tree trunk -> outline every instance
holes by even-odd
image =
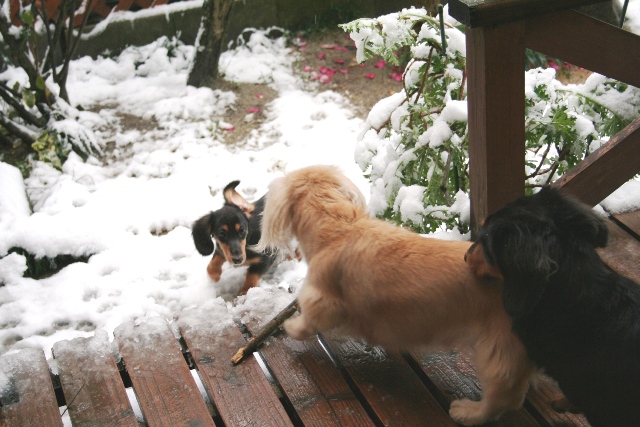
[[[193,67],[188,78],[187,84],[193,86],[198,87],[211,86],[216,80],[218,76],[218,66],[219,58],[222,52],[225,32],[234,0],[204,0],[202,9],[203,13],[201,24],[201,36],[198,43]]]

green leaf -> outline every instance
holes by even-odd
[[[40,90],[44,90],[45,88],[45,81],[43,77],[39,75],[36,79],[36,87]]]
[[[24,89],[22,93],[22,98],[24,103],[30,108],[31,108],[35,105],[36,101],[36,97],[34,91]]]
[[[34,14],[28,9],[24,9],[21,15],[21,20],[28,26],[34,25],[33,24],[35,20]]]

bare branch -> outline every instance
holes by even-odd
[[[48,120],[44,117],[38,117],[34,115],[28,110],[23,106],[19,100],[20,95],[15,93],[16,92],[8,89],[3,81],[0,85],[0,97],[12,108],[16,111],[18,115],[28,123],[34,126],[40,127],[44,127]]]
[[[7,131],[23,140],[23,142],[30,144],[34,143],[36,139],[36,135],[25,127],[13,121],[8,118],[4,114],[0,112],[0,125],[4,127]]]

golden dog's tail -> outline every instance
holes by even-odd
[[[258,244],[254,248],[255,251],[262,252],[269,250],[274,251],[278,251],[285,256],[295,257],[295,251],[292,243],[295,237],[292,230],[290,201],[284,183],[286,177],[280,177],[271,182],[262,215],[261,224],[261,238]]]
[[[352,217],[358,212],[366,212],[366,201],[359,189],[337,167],[329,166],[309,166],[292,172],[271,182],[261,220],[261,240],[255,247],[255,251],[274,250],[279,250],[284,256],[296,257],[293,243],[296,237],[293,222],[295,209],[301,213],[310,197],[319,196],[324,202],[347,203]],[[337,211],[339,206],[335,204],[331,210]],[[318,215],[312,208],[313,214]]]

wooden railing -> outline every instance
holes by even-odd
[[[525,193],[525,100],[524,89],[525,67],[525,49],[529,48],[640,88],[640,37],[570,9],[597,3],[603,0],[449,0],[449,13],[466,26],[468,91],[470,186],[472,231],[476,231],[486,216]],[[587,204],[595,205],[640,171],[640,119],[633,122],[554,184],[565,188]]]

